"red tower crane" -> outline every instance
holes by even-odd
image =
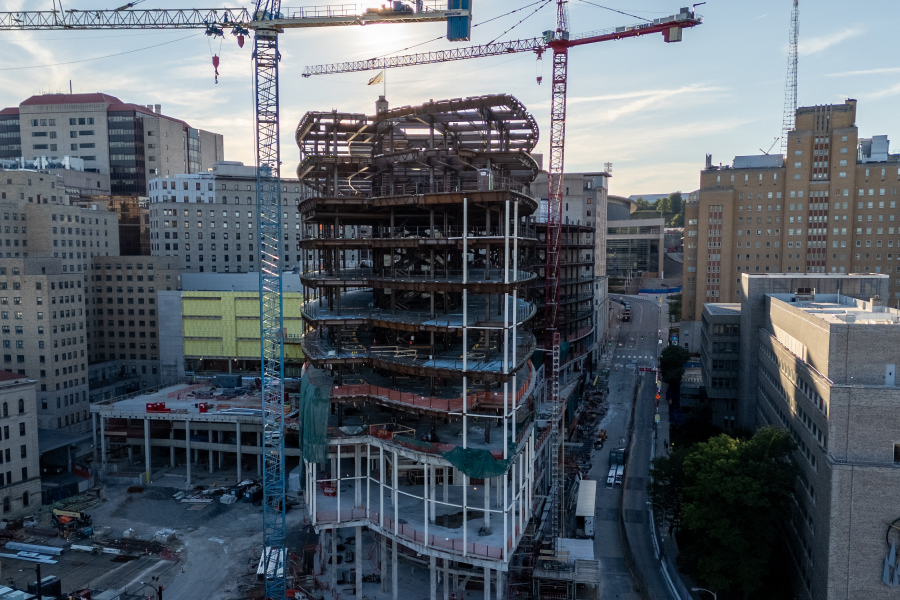
[[[307,67],[302,76],[354,72],[430,64],[529,51],[541,56],[548,49],[553,51],[552,94],[550,123],[549,187],[545,279],[545,343],[550,342],[551,364],[548,385],[550,402],[553,407],[551,441],[551,467],[553,474],[551,500],[553,506],[550,539],[555,539],[561,534],[560,525],[564,518],[561,499],[564,470],[561,464],[561,423],[563,408],[560,393],[560,347],[559,312],[562,208],[566,112],[568,50],[573,47],[658,33],[662,34],[666,43],[681,41],[683,29],[700,25],[703,19],[690,8],[683,8],[676,14],[638,24],[570,36],[567,10],[568,0],[556,0],[556,29],[544,32],[542,37],[487,44],[439,51]]]

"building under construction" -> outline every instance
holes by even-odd
[[[364,527],[377,539],[381,586],[397,598],[399,558],[429,567],[431,597],[459,597],[476,586],[503,598],[510,584],[530,595],[529,587],[506,579],[511,565],[535,564],[519,548],[527,529],[527,551],[536,556],[540,546],[531,539],[542,514],[551,475],[546,456],[548,421],[535,418],[542,410],[543,376],[534,329],[538,310],[528,291],[540,282],[534,266],[539,238],[534,217],[539,205],[530,188],[540,170],[531,153],[538,139],[537,123],[518,100],[508,95],[492,95],[390,109],[382,97],[374,115],[335,112],[307,112],[295,135],[302,155],[297,175],[315,194],[299,204],[303,222],[301,282],[305,296],[302,347],[307,360],[300,403],[300,433],[309,516],[319,532],[330,532],[323,540],[332,591],[350,574],[341,571],[339,548],[352,537],[356,547],[351,582],[362,599],[364,568],[358,559],[372,552],[362,547]],[[346,252],[360,252],[362,268],[347,268]]]

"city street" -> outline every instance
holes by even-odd
[[[655,403],[655,389],[653,372],[639,372],[640,367],[655,367],[660,329],[666,336],[668,317],[667,306],[653,301],[624,296],[631,305],[632,321],[620,322],[618,318],[622,312],[622,305],[614,301],[624,297],[612,295],[610,304],[616,317],[613,327],[613,355],[609,358],[610,372],[609,411],[599,427],[607,430],[609,438],[603,449],[593,453],[590,477],[598,482],[595,527],[595,556],[601,563],[600,598],[641,599],[626,562],[619,520],[623,492],[621,488],[605,489],[610,449],[626,445],[635,387],[639,377],[643,379],[635,412],[635,439],[629,450],[635,454],[630,458],[624,494],[624,516],[636,561],[652,598],[670,598],[671,594],[661,573],[650,535],[646,488],[648,476]]]

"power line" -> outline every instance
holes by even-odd
[[[0,71],[23,70],[27,69],[40,68],[59,66],[81,63],[115,57],[129,54],[166,45],[184,40],[204,34],[201,32],[173,40],[141,48],[121,52],[113,54],[72,61],[48,64],[17,67],[12,67],[0,68]]]
[[[492,18],[486,20],[476,24],[471,25],[473,28],[483,24],[485,24],[500,18],[507,16],[543,2],[545,0],[537,0],[537,1]]]

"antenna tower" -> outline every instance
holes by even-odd
[[[791,26],[789,34],[789,46],[788,65],[785,86],[785,95],[783,121],[781,141],[781,153],[786,156],[788,149],[788,133],[794,129],[795,123],[795,115],[797,107],[797,80],[798,58],[799,14],[798,0],[792,0],[793,4],[791,16]]]

